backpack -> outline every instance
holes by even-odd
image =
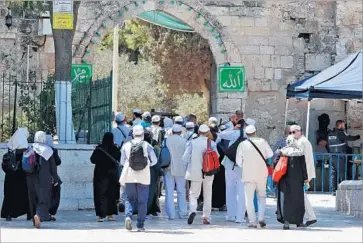
[[[204,175],[209,176],[215,175],[215,174],[219,172],[220,168],[220,165],[218,156],[217,152],[211,149],[211,141],[209,138],[207,141],[207,150],[204,152],[203,157],[203,167],[202,171]]]
[[[39,161],[37,158],[35,153],[31,146],[23,153],[22,162],[22,168],[24,172],[30,174],[34,173],[38,171],[40,166]]]
[[[2,162],[2,166],[5,172],[9,171],[13,171],[14,172],[18,170],[19,165],[19,161],[16,160],[16,158],[15,151],[7,150],[9,151],[5,154],[4,154]]]
[[[131,148],[129,162],[130,167],[135,171],[139,171],[145,168],[148,164],[148,158],[144,153],[144,141],[140,141],[142,142],[135,143],[131,142]]]
[[[274,169],[272,176],[272,180],[276,183],[278,183],[281,179],[286,173],[287,171],[287,167],[288,157],[284,156],[281,156],[279,160]]]
[[[166,139],[165,139],[162,144],[158,160],[161,168],[164,169],[170,166],[171,161],[171,157],[170,152],[166,145]]]

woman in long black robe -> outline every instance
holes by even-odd
[[[279,180],[277,187],[278,188],[277,207],[277,219],[279,222],[284,224],[284,229],[289,229],[289,224],[295,224],[299,227],[303,227],[303,220],[305,212],[304,197],[304,182],[308,179],[305,161],[305,157],[303,155],[299,156],[288,156],[287,170],[286,174]]]
[[[94,202],[96,214],[99,217],[98,222],[102,222],[106,216],[108,220],[112,221],[115,219],[111,216],[118,214],[117,206],[117,202],[120,196],[120,186],[118,180],[118,170],[121,154],[118,148],[114,144],[114,139],[113,134],[108,132],[104,134],[103,140],[101,145],[97,146],[91,157],[91,163],[95,164],[93,183],[94,195]]]
[[[49,212],[50,216],[52,221],[56,221],[56,215],[60,204],[61,188],[62,181],[58,176],[58,185],[54,186],[52,189],[51,198],[51,202]],[[56,166],[60,166],[61,164],[61,160],[58,153],[58,150],[54,148],[53,139],[54,138],[50,135],[47,135],[47,145],[51,147],[53,151],[53,156]]]
[[[15,152],[16,160],[18,163],[18,170],[14,171],[8,169],[6,164],[2,164],[2,168],[5,173],[4,188],[4,197],[1,212],[1,218],[5,218],[9,222],[12,218],[16,218],[25,214],[27,214],[27,219],[30,220],[31,216],[29,209],[28,191],[27,187],[26,176],[22,169],[22,165],[21,160],[25,149],[16,149]]]
[[[46,135],[43,131],[39,131],[35,133],[34,143],[32,147],[36,155],[36,158],[39,164],[39,169],[31,174],[27,174],[27,181],[30,211],[33,217],[33,223],[36,228],[39,228],[42,221],[50,221],[51,219],[49,212],[51,201],[51,197],[52,187],[58,185],[58,180],[57,167],[56,167],[53,155],[53,151],[50,147],[46,145]]]

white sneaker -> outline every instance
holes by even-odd
[[[127,230],[131,231],[132,229],[132,221],[130,217],[127,217],[125,220],[125,226]]]

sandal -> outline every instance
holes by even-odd
[[[104,218],[98,218],[97,222],[104,222]]]
[[[107,216],[107,220],[110,221],[114,221],[116,220],[112,217],[114,216]]]

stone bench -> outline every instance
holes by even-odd
[[[348,215],[350,215],[358,217],[363,218],[363,180],[349,181],[348,180],[340,183],[336,194],[336,209],[338,212],[342,212]]]

